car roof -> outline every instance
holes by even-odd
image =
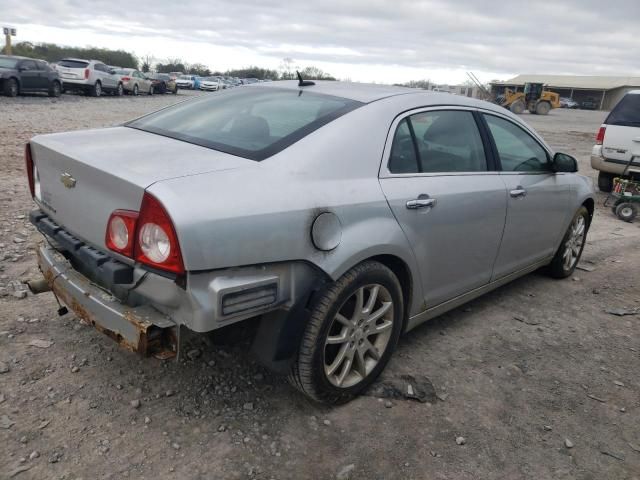
[[[416,105],[427,106],[445,105],[473,107],[497,111],[502,113],[509,112],[502,107],[485,101],[464,96],[454,95],[449,93],[432,91],[414,88],[375,84],[334,81],[314,81],[316,85],[300,87],[297,81],[274,81],[248,85],[249,88],[278,88],[297,89],[345,98],[364,103],[369,103],[388,98],[395,97],[398,101],[405,99],[400,103],[415,103]]]
[[[45,61],[43,60],[27,57],[22,56],[18,56],[10,55],[12,56],[6,55],[0,55],[0,58],[9,58],[19,60],[32,60]]]
[[[636,94],[640,95],[640,90],[631,90],[625,93],[629,94]]]

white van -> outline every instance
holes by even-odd
[[[604,192],[611,192],[613,179],[622,175],[640,177],[640,90],[633,90],[628,92],[612,110],[598,131],[596,138],[596,145],[592,148],[591,161],[591,167],[599,171],[598,182],[599,189]]]

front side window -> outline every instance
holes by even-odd
[[[540,172],[551,171],[551,165],[546,150],[530,135],[521,128],[511,122],[492,115],[484,115],[490,131],[493,137],[503,171]]]
[[[27,71],[32,71],[37,70],[36,63],[33,61],[25,61],[21,63],[21,68]]]
[[[399,124],[394,137],[389,165],[390,173],[423,173],[472,172],[487,171],[487,162],[481,137],[472,112],[457,110],[438,110],[415,114],[406,118]]]
[[[207,96],[168,108],[131,122],[127,126],[158,134],[258,161],[275,154],[327,123],[356,108],[363,103],[344,98],[297,90],[274,88],[251,88],[232,91],[219,96]]]

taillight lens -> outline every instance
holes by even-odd
[[[84,74],[84,78],[87,79],[88,79],[90,74],[90,70],[87,68],[86,70],[85,68]]]
[[[133,257],[136,233],[137,221],[139,215],[138,212],[123,210],[116,210],[111,215],[108,222],[105,241],[106,246],[111,250],[129,257]]]
[[[32,198],[35,198],[35,167],[32,156],[31,152],[31,148],[28,142],[25,147],[25,164],[26,172],[28,180],[29,187]]]
[[[596,145],[602,145],[605,137],[606,130],[606,126],[601,126],[597,133],[596,138]]]
[[[130,79],[130,77],[126,76],[121,77],[121,80],[124,81],[129,81]]]
[[[149,193],[144,193],[140,213],[138,220],[137,237],[135,248],[135,260],[152,267],[179,274],[184,274],[184,267],[177,236],[171,219],[161,203]]]

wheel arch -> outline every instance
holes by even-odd
[[[589,226],[592,222],[595,210],[595,200],[592,198],[588,198],[583,201],[582,206],[583,206],[588,210],[589,214]]]
[[[376,261],[384,265],[392,271],[399,281],[402,291],[404,307],[403,330],[404,331],[406,327],[412,305],[414,293],[414,283],[411,271],[406,262],[397,256],[389,254],[384,254],[371,257],[363,261]]]

